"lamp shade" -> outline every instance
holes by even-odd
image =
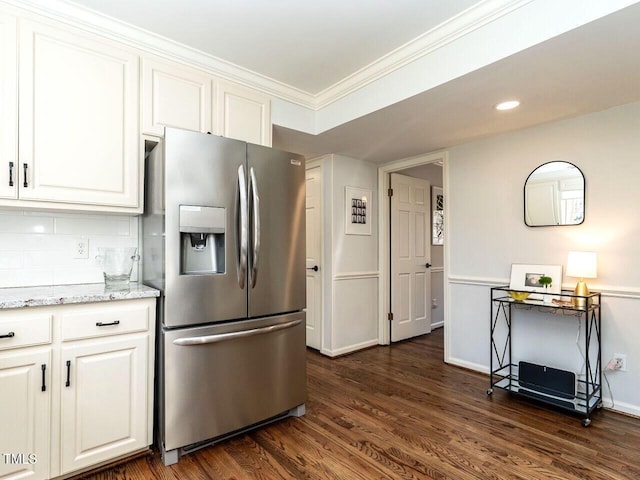
[[[595,252],[573,251],[569,251],[568,256],[566,270],[566,276],[584,278],[597,278],[597,257]]]

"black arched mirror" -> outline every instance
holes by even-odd
[[[562,161],[552,161],[539,166],[528,176],[524,188],[524,209],[525,225],[533,226],[577,225],[583,223],[585,215],[585,179],[580,169],[571,163]]]

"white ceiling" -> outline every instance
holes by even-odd
[[[445,148],[475,139],[640,100],[640,62],[636,59],[640,48],[640,3],[631,6],[408,99],[344,124],[315,136],[276,126],[274,130],[274,146],[303,154],[309,157],[327,153],[336,153],[380,163]],[[207,53],[314,95],[475,4],[484,3],[474,0],[74,0],[72,1]],[[507,97],[518,97],[522,102],[521,108],[508,112],[496,112],[491,106]]]
[[[328,153],[337,153],[378,163],[414,156],[474,140],[555,120],[603,110],[610,107],[640,100],[640,27],[640,3],[530,48],[411,98],[347,123],[316,136],[309,135],[280,127],[274,128],[274,144],[283,149],[301,152],[310,157]],[[522,102],[520,108],[500,113],[491,107],[507,98],[518,98]]]
[[[73,2],[189,46],[312,94],[320,92],[476,3],[478,0],[218,0],[73,0]]]

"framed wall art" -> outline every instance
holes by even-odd
[[[372,195],[371,191],[357,187],[345,186],[345,234],[350,235],[371,235],[371,201]]]
[[[443,188],[432,185],[431,190],[432,227],[432,245],[444,245],[444,201]]]

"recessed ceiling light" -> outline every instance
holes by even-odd
[[[508,100],[510,101],[505,101],[500,103],[495,106],[495,109],[501,111],[513,109],[519,106],[520,102],[517,100]]]

